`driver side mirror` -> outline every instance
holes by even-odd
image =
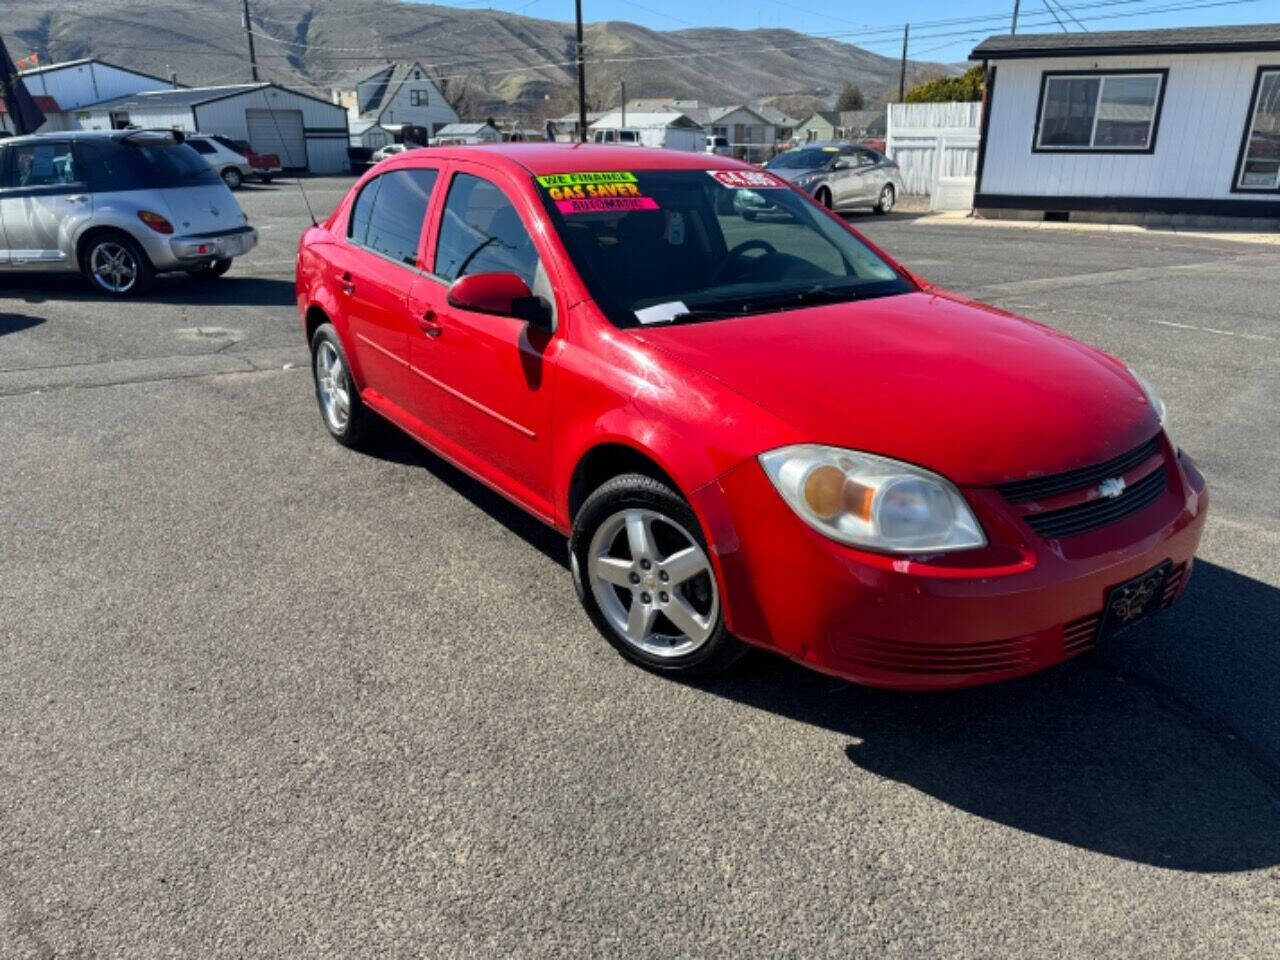
[[[543,298],[533,294],[523,279],[513,273],[495,272],[468,275],[455,280],[449,288],[447,300],[451,306],[476,312],[509,317],[525,321],[533,327],[551,332],[554,326],[550,307]]]

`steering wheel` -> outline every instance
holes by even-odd
[[[776,247],[767,241],[757,238],[752,238],[737,245],[728,251],[725,259],[717,269],[711,279],[713,284],[721,280],[723,274],[745,254],[751,250],[758,249],[767,254],[777,253]]]

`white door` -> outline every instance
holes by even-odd
[[[307,157],[302,111],[296,110],[250,108],[245,110],[250,145],[257,153],[275,153],[280,157],[283,168],[303,168],[307,166]]]

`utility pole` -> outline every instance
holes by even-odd
[[[625,128],[626,124],[626,108],[627,104],[625,80],[620,80],[621,114],[621,126]]]
[[[1012,16],[1011,30],[1011,34],[1016,34],[1017,25],[1020,5],[1020,0],[1014,0],[1014,4]]]
[[[905,75],[906,71],[909,31],[909,23],[904,24],[904,31],[902,53],[900,69],[899,102],[905,102]]]
[[[248,0],[243,0],[243,21],[246,33],[248,44],[248,49],[253,81],[258,83],[259,79],[259,75],[249,11],[249,5]]]
[[[587,142],[587,115],[585,91],[584,51],[582,9],[581,0],[575,0],[576,34],[576,59],[579,111],[579,136],[580,142]]]

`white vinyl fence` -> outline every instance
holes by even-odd
[[[978,102],[951,102],[947,103],[898,103],[889,105],[886,144],[886,153],[899,164],[908,194],[931,195],[939,178],[975,177],[980,131],[982,104]]]

